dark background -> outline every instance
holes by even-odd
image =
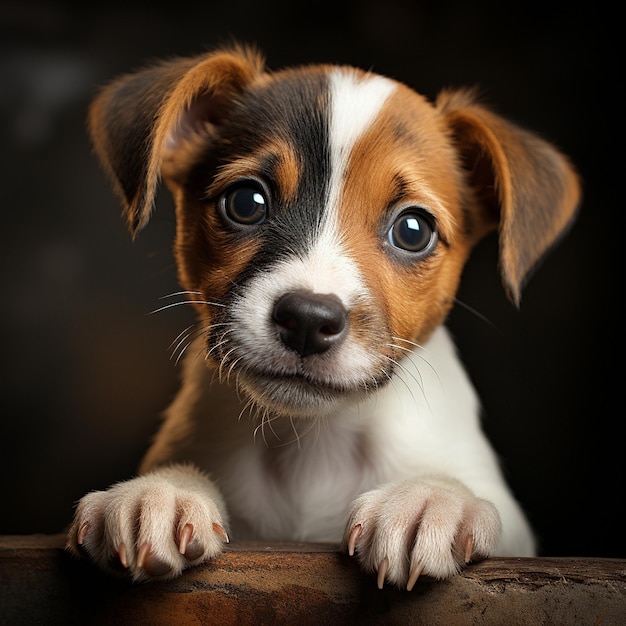
[[[527,287],[519,312],[506,300],[498,277],[495,236],[481,243],[466,271],[459,299],[478,314],[458,305],[449,319],[462,354],[484,401],[485,426],[500,454],[510,482],[540,535],[543,555],[626,557],[625,536],[620,516],[624,488],[622,382],[618,375],[621,352],[618,257],[623,206],[616,179],[624,157],[614,149],[619,129],[616,47],[607,30],[618,15],[602,15],[596,4],[541,3],[376,1],[295,3],[272,0],[261,2],[150,3],[71,4],[0,0],[0,178],[2,185],[0,244],[1,308],[0,534],[58,533],[71,518],[74,502],[85,492],[131,476],[163,409],[176,391],[178,370],[169,359],[169,344],[192,318],[180,308],[149,316],[163,302],[158,298],[177,290],[170,248],[174,225],[170,201],[163,193],[154,219],[134,244],[124,229],[119,206],[89,149],[84,124],[86,107],[97,85],[157,57],[199,53],[233,37],[260,45],[271,68],[311,61],[350,63],[397,78],[432,98],[444,86],[478,85],[500,112],[545,136],[570,155],[582,174],[585,195],[579,218],[566,239],[547,258]]]

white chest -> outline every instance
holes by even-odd
[[[298,424],[301,431],[298,442],[295,430],[282,429],[281,442],[272,434],[267,434],[267,442],[258,437],[256,442],[241,449],[227,463],[224,474],[219,481],[231,515],[231,533],[238,538],[262,538],[268,540],[327,541],[340,541],[349,505],[358,494],[375,484],[375,469],[366,458],[367,441],[358,433],[334,430],[325,432],[325,423]]]

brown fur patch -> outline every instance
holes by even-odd
[[[240,178],[263,176],[274,183],[278,195],[285,201],[293,201],[296,196],[300,174],[300,167],[299,160],[293,148],[289,143],[277,139],[270,145],[265,146],[256,153],[239,158],[221,167],[207,192],[207,196],[214,196],[230,184]],[[264,163],[272,163],[272,172],[263,172]]]
[[[195,194],[187,196],[182,188],[173,189],[177,215],[177,227],[174,247],[179,283],[185,290],[202,293],[201,297],[193,296],[191,300],[219,301],[232,285],[242,269],[246,267],[258,249],[254,240],[241,240],[231,235],[224,227],[213,204],[198,199]],[[196,307],[202,318],[206,320],[211,318],[215,308],[201,304]]]
[[[464,262],[473,242],[464,236],[458,224],[464,222],[459,191],[462,185],[462,176],[454,150],[447,138],[436,110],[422,97],[400,85],[389,99],[370,129],[365,132],[353,148],[344,186],[339,220],[343,239],[376,299],[385,312],[392,336],[423,343],[448,312],[454,297]],[[431,256],[413,262],[397,259],[384,248],[383,239],[399,205],[423,207],[434,216],[438,226],[440,242]]]

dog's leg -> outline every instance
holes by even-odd
[[[68,549],[75,554],[84,552],[103,569],[111,571],[127,571],[135,581],[151,579],[166,579],[178,576],[186,567],[200,563],[217,555],[227,541],[225,508],[221,495],[209,478],[191,465],[174,465],[157,469],[150,473],[116,485],[105,491],[92,492],[80,499],[69,534]]]
[[[364,569],[370,572],[378,572],[378,584],[381,589],[385,581],[410,590],[422,573],[440,579],[456,574],[469,560],[487,557],[495,551],[500,536],[501,526],[499,514],[495,506],[488,501],[477,497],[459,481],[448,477],[434,477],[389,484],[363,494],[353,503],[342,546],[351,554],[355,554]]]

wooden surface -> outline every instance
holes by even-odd
[[[626,626],[626,559],[553,558],[527,559],[494,558],[470,566],[460,575],[446,582],[421,579],[411,593],[391,588],[378,590],[374,579],[361,573],[353,559],[339,553],[333,544],[274,544],[246,543],[232,544],[224,554],[207,565],[188,570],[179,579],[169,582],[135,584],[106,577],[85,561],[72,558],[63,550],[63,536],[0,536],[0,624],[4,626],[72,624],[193,625],[211,624],[228,625],[328,624],[441,625],[470,624],[507,626],[524,625],[605,625]]]

